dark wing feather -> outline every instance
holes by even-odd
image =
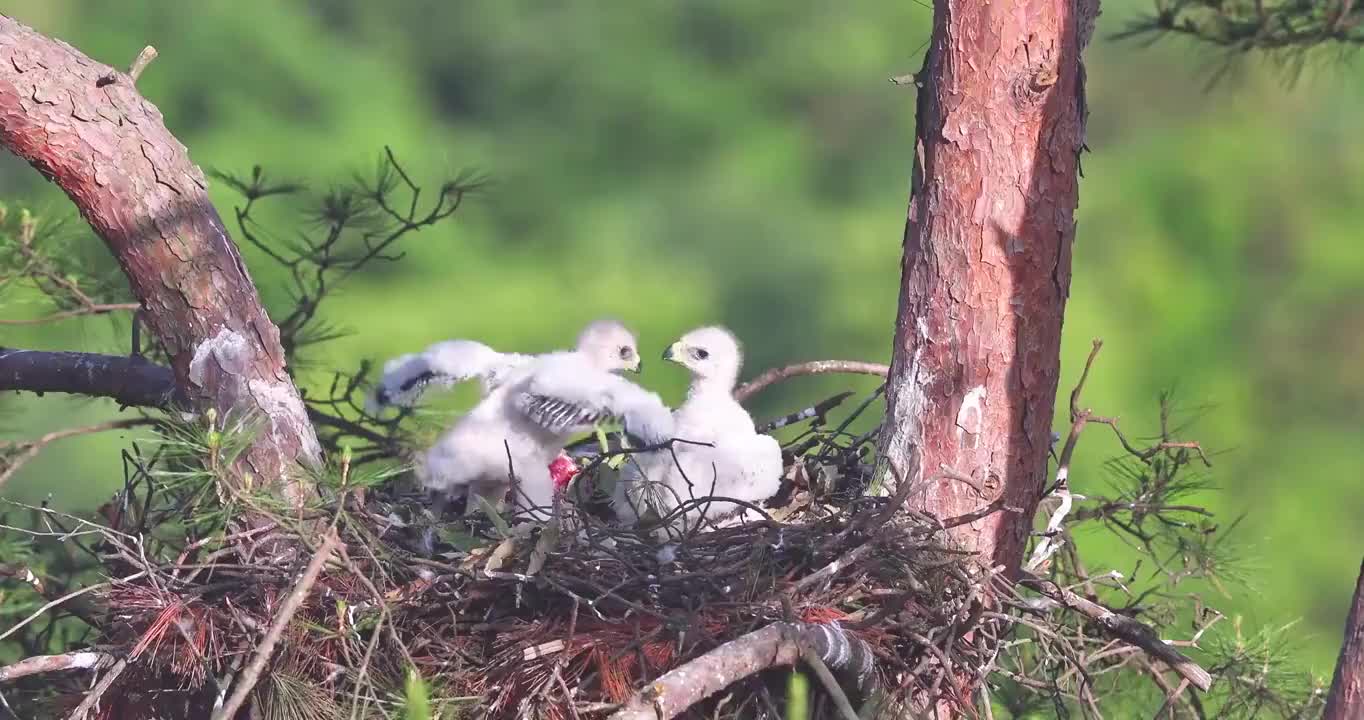
[[[601,409],[584,407],[563,399],[523,392],[518,398],[518,408],[533,422],[550,432],[558,434],[571,432],[597,424],[617,419],[608,411]]]

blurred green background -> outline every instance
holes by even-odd
[[[418,177],[433,181],[469,166],[491,175],[497,183],[454,220],[407,242],[407,260],[358,276],[323,312],[355,333],[307,356],[312,373],[411,351],[438,339],[465,336],[523,352],[566,346],[583,321],[613,313],[638,329],[647,359],[690,326],[721,321],[747,342],[749,375],[775,363],[829,357],[888,361],[912,153],[914,93],[886,79],[919,69],[932,11],[914,0],[845,3],[757,0],[614,3],[507,0],[366,2],[7,0],[3,11],[110,64],[125,66],[146,43],[161,51],[138,84],[202,166],[244,173],[258,162],[273,174],[325,186],[371,166],[386,143]],[[1158,392],[1174,387],[1198,438],[1218,453],[1211,476],[1223,490],[1200,498],[1228,520],[1249,514],[1236,533],[1250,568],[1248,585],[1212,602],[1244,614],[1250,625],[1303,620],[1293,632],[1302,662],[1328,676],[1364,543],[1364,253],[1357,245],[1364,203],[1364,86],[1358,69],[1323,59],[1292,84],[1274,67],[1247,61],[1209,92],[1205,87],[1221,56],[1173,40],[1148,48],[1106,39],[1147,6],[1142,0],[1108,1],[1088,55],[1090,120],[1071,298],[1065,324],[1063,393],[1073,384],[1093,337],[1107,341],[1086,400],[1139,435],[1155,428]],[[118,486],[117,451],[127,435],[70,440],[25,468],[4,493],[88,509]],[[114,414],[109,402],[9,396],[0,400],[0,438],[21,437]],[[0,343],[30,348],[117,351],[126,347],[126,319],[96,318],[40,328],[0,327]],[[69,204],[27,167],[8,157],[0,167],[0,197],[74,220]],[[762,397],[759,414],[777,414],[844,388],[871,389],[868,378],[796,380]],[[1086,435],[1072,482],[1078,492],[1103,492],[1111,479],[1101,464],[1119,448],[1100,428]],[[282,277],[253,250],[247,261],[271,306],[287,303]],[[684,390],[681,373],[654,362],[642,380],[675,402]],[[1085,547],[1127,571],[1132,555],[1098,534]],[[3,317],[37,316],[46,308],[9,298]],[[219,182],[212,191],[225,216],[238,198]],[[91,258],[108,255],[89,237]]]

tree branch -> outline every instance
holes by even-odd
[[[849,684],[860,685],[873,676],[873,657],[871,649],[862,641],[833,626],[796,623],[774,623],[733,640],[664,674],[642,690],[612,716],[609,720],[670,720],[694,705],[740,680],[771,668],[794,665],[807,650],[827,664],[843,671]]]
[[[17,454],[11,458],[0,457],[0,488],[24,465],[39,454],[46,445],[62,439],[112,430],[151,424],[156,421],[149,418],[131,418],[106,422],[93,425],[50,432],[32,441],[10,442],[0,442],[0,451],[17,449]]]
[[[73,352],[36,351],[0,347],[0,391],[16,391],[68,393],[91,397],[107,397],[126,407],[149,407],[162,408],[185,404],[184,398],[179,395],[172,371],[138,356],[122,356]]]
[[[1364,564],[1362,564],[1354,595],[1352,606],[1347,618],[1343,643],[1322,720],[1345,720],[1364,717]]]
[[[1113,637],[1140,648],[1153,657],[1164,663],[1199,690],[1206,692],[1211,686],[1212,676],[1192,660],[1186,657],[1161,640],[1151,627],[1132,618],[1117,613],[1058,585],[1050,580],[1023,571],[1018,583],[1035,591],[1066,608],[1078,612],[1097,624]]]
[[[220,415],[262,415],[268,430],[255,435],[238,462],[238,470],[280,487],[288,500],[301,503],[307,496],[307,478],[295,464],[320,462],[320,448],[300,396],[285,370],[285,357],[277,328],[266,315],[253,282],[208,197],[204,174],[190,159],[184,146],[166,129],[160,112],[137,92],[131,77],[38,33],[11,18],[0,16],[0,144],[25,160],[66,193],[118,261],[143,311],[142,317],[170,356],[177,387],[196,409],[216,408]]]
[[[294,615],[307,599],[324,566],[340,543],[333,528],[327,534],[292,591],[284,602],[264,637],[257,647],[249,664],[243,672],[226,704],[213,716],[215,720],[222,720],[236,717],[236,713],[258,681],[274,649]]]
[[[120,659],[114,665],[99,681],[76,708],[67,718],[67,720],[84,720],[89,716],[90,712],[102,697],[128,666],[128,660]]]
[[[0,319],[0,325],[18,326],[46,324],[71,318],[105,314],[122,311],[137,311],[141,306],[136,303],[112,303],[110,304],[94,304],[74,310],[62,311],[36,318],[22,319]]]
[[[889,371],[889,367],[882,364],[858,361],[834,360],[806,362],[768,370],[752,380],[738,387],[734,392],[735,399],[742,402],[768,387],[792,377],[835,373],[875,375],[885,378]]]
[[[8,682],[31,675],[81,669],[99,669],[114,663],[114,658],[104,653],[89,651],[82,651],[55,655],[30,657],[7,666],[0,667],[0,683]]]

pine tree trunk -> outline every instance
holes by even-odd
[[[1000,500],[1005,509],[957,529],[958,540],[1012,572],[1018,568],[1043,485],[1059,371],[1060,330],[1068,289],[1085,115],[1081,56],[1098,13],[1097,0],[1023,0],[1007,3],[937,0],[931,42],[918,83],[917,143],[912,191],[905,234],[901,294],[887,394],[888,418],[882,441],[884,456],[914,488],[908,505],[944,517],[964,515]],[[946,478],[944,468],[972,480]]]
[[[1364,566],[1362,564],[1351,608],[1347,618],[1343,642],[1323,718],[1325,720],[1353,720],[1364,717]]]
[[[0,142],[64,190],[117,259],[143,309],[144,319],[171,356],[179,392],[198,410],[216,408],[219,418],[252,416],[261,428],[241,461],[240,472],[254,474],[257,484],[285,480],[284,495],[298,502],[307,490],[296,462],[317,462],[321,452],[300,396],[287,373],[277,327],[268,319],[249,274],[206,193],[206,177],[164,125],[160,112],[136,91],[131,76],[91,60],[67,44],[52,40],[9,18],[0,16]]]

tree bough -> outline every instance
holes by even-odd
[[[207,195],[205,174],[190,160],[185,147],[166,129],[160,112],[137,92],[131,76],[90,59],[65,43],[47,38],[9,17],[0,16],[0,143],[25,160],[66,193],[117,260],[141,306],[143,317],[170,357],[178,389],[194,409],[262,416],[266,426],[244,453],[238,468],[268,482],[281,481],[284,497],[299,503],[310,489],[295,464],[320,461],[320,448],[300,396],[287,372],[278,329],[266,315],[253,282]]]

